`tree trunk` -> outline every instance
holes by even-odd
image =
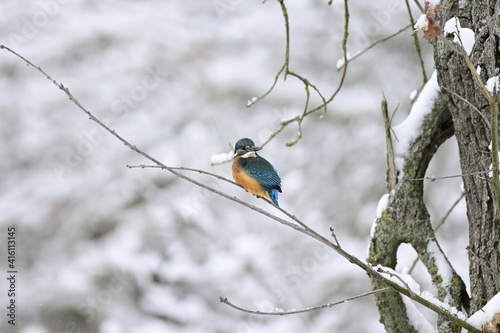
[[[462,56],[453,51],[443,40],[437,39],[434,50],[435,63],[439,84],[460,96],[449,93],[443,94],[453,119],[455,134],[459,148],[461,168],[463,175],[491,169],[491,130],[479,112],[491,120],[489,103],[481,93],[477,84],[473,81],[471,73]],[[477,311],[498,292],[500,258],[499,253],[500,227],[496,205],[495,192],[488,174],[463,177],[469,226],[471,305],[471,311]],[[498,68],[500,64],[499,35],[498,17],[500,12],[500,3],[494,0],[483,0],[479,1],[442,1],[442,8],[437,12],[436,23],[442,27],[451,17],[459,17],[461,27],[473,29],[476,40],[470,56],[475,68],[480,68],[480,76],[485,84],[488,78],[498,75]],[[488,24],[491,24],[493,35],[490,35]],[[463,99],[475,106],[476,111]],[[449,35],[447,38],[453,40]]]
[[[439,97],[435,101],[433,110],[424,119],[419,130],[420,134],[412,141],[407,152],[404,157],[404,162],[401,176],[394,192],[390,197],[388,205],[382,215],[377,219],[370,245],[368,261],[373,265],[380,265],[394,269],[396,265],[396,257],[398,248],[401,243],[410,243],[418,254],[419,258],[426,267],[438,292],[439,299],[460,310],[463,303],[467,308],[468,298],[465,291],[465,286],[461,279],[451,266],[441,249],[433,231],[428,212],[423,199],[423,182],[415,179],[423,178],[429,163],[440,145],[453,134],[453,124],[446,103]],[[417,332],[406,312],[406,308],[402,298],[397,292],[377,294],[377,302],[382,322],[388,332]],[[439,315],[438,326],[440,332],[460,332],[460,328],[445,317]],[[385,286],[382,281],[372,278],[372,289],[377,289]]]
[[[495,190],[488,173],[476,174],[490,170],[492,165],[491,144],[492,133],[490,104],[474,79],[463,52],[456,52],[463,47],[457,44],[452,48],[455,35],[433,37],[435,65],[439,84],[442,88],[440,97],[435,100],[433,111],[424,118],[418,135],[411,143],[404,157],[403,172],[395,189],[391,194],[387,208],[377,220],[370,246],[368,261],[373,264],[395,268],[397,249],[401,243],[411,243],[426,267],[438,292],[439,299],[458,309],[469,310],[469,299],[461,279],[454,271],[441,250],[432,230],[428,213],[423,200],[423,184],[415,179],[424,177],[426,168],[440,144],[454,133],[458,142],[466,199],[470,242],[469,246],[471,296],[470,313],[477,311],[500,290],[500,243],[500,223]],[[449,19],[457,17],[462,28],[469,28],[474,32],[475,42],[470,55],[474,69],[479,72],[483,86],[487,79],[498,75],[500,66],[499,29],[500,2],[494,0],[468,1],[443,0],[441,9],[436,12],[435,23],[442,28]],[[388,332],[412,332],[416,331],[406,313],[404,302],[398,293],[378,294],[377,299],[381,320]],[[438,320],[438,332],[460,332],[460,328],[441,315]],[[448,265],[444,268],[452,273],[444,282],[445,275],[437,261]],[[373,288],[383,287],[380,281],[372,279]],[[433,250],[429,252],[429,246],[433,246]]]

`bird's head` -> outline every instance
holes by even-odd
[[[251,139],[247,138],[242,138],[236,143],[234,153],[235,151],[235,158],[239,156],[241,156],[245,158],[248,157],[256,157],[256,153],[255,152],[260,150],[263,148],[255,146],[254,142]]]

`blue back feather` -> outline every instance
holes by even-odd
[[[243,158],[238,161],[243,167],[246,172],[253,178],[257,180],[268,192],[272,200],[277,207],[278,205],[278,193],[281,192],[281,180],[277,173],[276,169],[265,159],[257,155],[257,157],[251,158]]]
[[[268,189],[275,189],[281,192],[281,180],[277,173],[276,169],[265,159],[259,156],[253,158],[243,158],[238,161],[241,163],[245,171],[249,173],[252,177],[260,182],[262,186]]]

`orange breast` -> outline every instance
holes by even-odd
[[[238,158],[233,162],[232,171],[233,177],[236,182],[241,185],[249,192],[255,195],[260,196],[266,197],[271,199],[267,190],[264,189],[260,183],[249,175],[238,162]]]

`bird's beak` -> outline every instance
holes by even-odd
[[[245,150],[250,151],[258,151],[262,149],[262,147],[253,146],[247,149]]]

